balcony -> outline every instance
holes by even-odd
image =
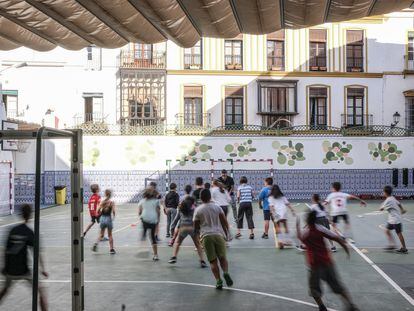
[[[346,128],[349,127],[360,127],[369,126],[373,125],[373,115],[371,114],[341,114],[341,122],[342,126]]]
[[[79,113],[81,114],[76,114],[73,118],[73,124],[76,126],[78,126],[86,124],[101,123],[105,123],[106,116],[105,116],[101,113],[82,113],[84,114]]]
[[[185,54],[184,57],[184,69],[197,70],[201,70],[202,68],[202,55],[198,54]]]
[[[153,51],[150,56],[151,57],[145,58],[137,58],[134,52],[125,51],[121,51],[119,58],[119,64],[118,62],[120,68],[129,69],[166,69],[166,53],[164,52]]]
[[[211,114],[209,113],[201,113],[197,114],[193,113],[194,114],[188,113],[181,113],[175,115],[176,121],[176,123],[181,125],[188,126],[206,127],[210,127],[211,125]]]
[[[407,75],[413,75],[414,73],[414,60],[412,55],[405,55],[405,65],[404,74]]]

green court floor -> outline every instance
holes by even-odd
[[[303,254],[294,249],[276,250],[273,234],[266,240],[261,239],[263,224],[261,211],[255,205],[256,240],[248,240],[248,231],[243,231],[242,239],[231,241],[228,251],[230,270],[235,282],[234,288],[221,291],[214,290],[214,281],[209,270],[199,268],[196,253],[189,239],[185,242],[176,265],[167,264],[173,250],[166,244],[164,219],[161,226],[160,262],[152,262],[149,250],[149,244],[140,240],[136,204],[119,205],[114,231],[116,255],[109,255],[107,242],[101,242],[98,253],[93,253],[90,249],[97,236],[97,227],[92,228],[85,239],[85,310],[120,310],[123,303],[127,310],[195,310],[199,311],[238,310],[317,310],[307,291],[307,273]],[[356,204],[350,204],[350,210],[354,239],[356,243],[349,261],[342,250],[333,255],[342,279],[361,310],[414,310],[414,202],[403,202],[408,211],[404,216],[403,228],[410,254],[405,255],[383,252],[386,241],[382,227],[386,219],[386,214],[377,212],[380,202],[371,202],[364,208]],[[50,276],[48,280],[43,280],[43,285],[47,288],[50,310],[70,310],[70,214],[69,205],[42,210],[41,227],[42,248]],[[23,283],[18,283],[0,305],[0,310],[29,310],[31,302],[31,289]],[[339,298],[326,288],[325,299],[330,310],[345,310]],[[0,239],[4,240],[7,232],[18,219],[14,216],[0,218]],[[295,203],[295,208],[300,214],[307,210],[305,203]],[[294,221],[293,217],[289,222],[293,230]],[[89,218],[85,214],[85,225]]]

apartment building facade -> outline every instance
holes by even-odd
[[[253,35],[245,34],[230,39],[203,38],[192,48],[184,49],[170,41],[153,45],[136,43],[112,50],[91,47],[77,52],[58,49],[43,53],[22,48],[0,54],[3,67],[25,61],[26,67],[12,70],[3,76],[3,101],[6,106],[8,118],[33,122],[59,127],[77,127],[87,124],[119,124],[134,127],[171,124],[187,127],[202,127],[230,129],[244,129],[247,125],[265,128],[278,128],[301,126],[317,129],[375,125],[389,125],[414,128],[414,11],[405,11],[343,23],[326,24],[305,29],[283,30],[266,35]]]

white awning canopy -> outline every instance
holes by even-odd
[[[129,42],[157,43],[169,39],[183,47],[191,47],[202,37],[232,38],[241,33],[260,34],[270,33],[283,28],[301,28],[331,22],[337,22],[394,12],[410,7],[414,0],[24,0],[0,0],[0,50],[9,50],[22,46],[41,51],[50,50],[57,46],[72,50],[76,50],[92,45],[107,48],[121,47]]]

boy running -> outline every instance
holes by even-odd
[[[273,178],[269,177],[264,180],[265,185],[264,186],[260,192],[259,197],[259,208],[263,210],[264,220],[264,232],[262,236],[263,239],[268,239],[269,224],[271,219],[271,215],[269,207],[269,203],[268,199],[273,183]]]
[[[198,253],[201,268],[207,267],[203,257],[203,251],[201,247],[199,237],[194,231],[193,223],[193,219],[195,207],[195,201],[193,197],[187,197],[184,201],[180,203],[178,212],[174,220],[171,225],[173,231],[178,222],[180,222],[179,232],[178,237],[174,245],[173,255],[168,262],[171,264],[175,264],[177,261],[177,257],[179,250],[180,246],[187,236],[191,237]]]
[[[174,233],[172,227],[171,229],[171,224],[174,219],[175,219],[177,212],[177,208],[180,202],[180,198],[179,195],[176,190],[177,186],[174,182],[169,185],[170,190],[165,197],[165,201],[164,202],[165,205],[164,212],[167,217],[166,238],[170,238]]]
[[[195,200],[196,204],[196,206],[200,205],[202,203],[200,198],[200,194],[203,189],[204,189],[204,185],[203,178],[201,177],[196,177],[195,182],[195,189],[192,194]]]
[[[220,276],[219,262],[223,272],[223,276],[228,287],[233,286],[233,281],[228,272],[228,262],[226,258],[226,252],[225,237],[229,237],[229,226],[223,211],[220,207],[211,201],[211,192],[207,189],[203,189],[200,194],[200,199],[204,203],[195,210],[194,219],[194,230],[201,233],[201,238],[207,258],[210,263],[211,269],[216,281],[216,288],[221,290],[223,286],[223,282]]]
[[[84,238],[87,233],[92,227],[95,223],[99,223],[99,214],[97,214],[97,211],[100,204],[101,198],[99,194],[99,185],[95,184],[92,184],[90,188],[92,193],[92,195],[89,199],[88,204],[88,209],[90,214],[91,220],[84,232]]]
[[[401,215],[406,213],[406,211],[401,204],[392,194],[393,190],[391,186],[385,186],[383,190],[385,198],[386,198],[381,207],[380,211],[386,210],[389,214],[385,232],[387,237],[389,241],[389,245],[386,250],[395,250],[395,241],[391,233],[392,230],[395,230],[399,239],[401,244],[401,248],[395,251],[404,254],[408,253],[406,246],[404,237],[402,233],[402,222]]]
[[[173,247],[174,244],[177,237],[179,233],[180,223],[180,221],[178,221],[173,227],[173,232],[172,239],[169,241],[168,246]],[[186,185],[184,188],[184,194],[181,198],[180,196],[180,202],[183,202],[186,198],[190,197],[194,198],[191,195],[192,190],[192,186],[190,185]]]
[[[31,215],[31,205],[26,204],[21,207],[22,217],[24,222],[12,228],[8,235],[5,247],[4,266],[2,272],[5,277],[5,281],[3,289],[0,292],[0,302],[5,296],[12,285],[13,282],[19,280],[26,280],[32,285],[33,276],[28,266],[28,247],[34,247],[34,233],[32,229],[27,226]],[[48,309],[46,297],[43,289],[39,283],[39,293],[41,310],[45,311]],[[41,272],[44,277],[48,277],[48,275],[45,271],[42,257],[39,253],[39,260]]]
[[[351,243],[355,242],[351,239],[351,230],[347,208],[347,202],[352,199],[360,201],[361,206],[366,206],[366,202],[358,197],[341,191],[341,182],[333,182],[331,192],[327,197],[324,202],[325,205],[329,204],[330,208],[329,214],[332,218],[332,224],[334,229],[338,232],[338,228],[337,228],[340,218],[345,222],[345,226],[344,235]],[[331,250],[334,252],[336,251],[336,247],[334,245]]]
[[[112,194],[111,190],[107,189],[105,192],[105,197],[100,204],[98,210],[98,214],[102,216],[100,216],[100,233],[97,242],[93,246],[92,251],[96,252],[98,249],[98,242],[102,240],[104,236],[105,230],[107,230],[109,240],[110,254],[116,254],[114,247],[114,243],[112,234],[113,226],[113,221],[115,218],[116,213],[115,208],[115,203],[111,200]]]
[[[301,233],[300,222],[300,218],[297,217],[296,227],[297,233],[297,238],[305,244],[306,248],[306,256],[309,269],[309,292],[319,306],[319,311],[328,311],[322,300],[322,295],[321,280],[324,280],[330,287],[334,293],[341,295],[341,296],[347,305],[348,311],[358,311],[358,308],[354,305],[348,292],[342,284],[336,271],[334,263],[330,256],[328,249],[326,247],[324,239],[333,240],[341,245],[349,256],[349,251],[345,241],[335,234],[324,227],[316,223],[317,219],[317,215],[316,211],[310,211],[307,215],[307,228],[306,232]]]
[[[250,234],[249,239],[254,239],[254,233],[253,210],[252,204],[253,198],[253,190],[251,186],[247,184],[247,177],[242,176],[240,180],[240,185],[237,191],[237,199],[239,203],[238,217],[237,224],[237,233],[234,238],[241,238],[241,230],[243,227],[243,220],[245,214],[248,225],[249,230],[250,228]]]

